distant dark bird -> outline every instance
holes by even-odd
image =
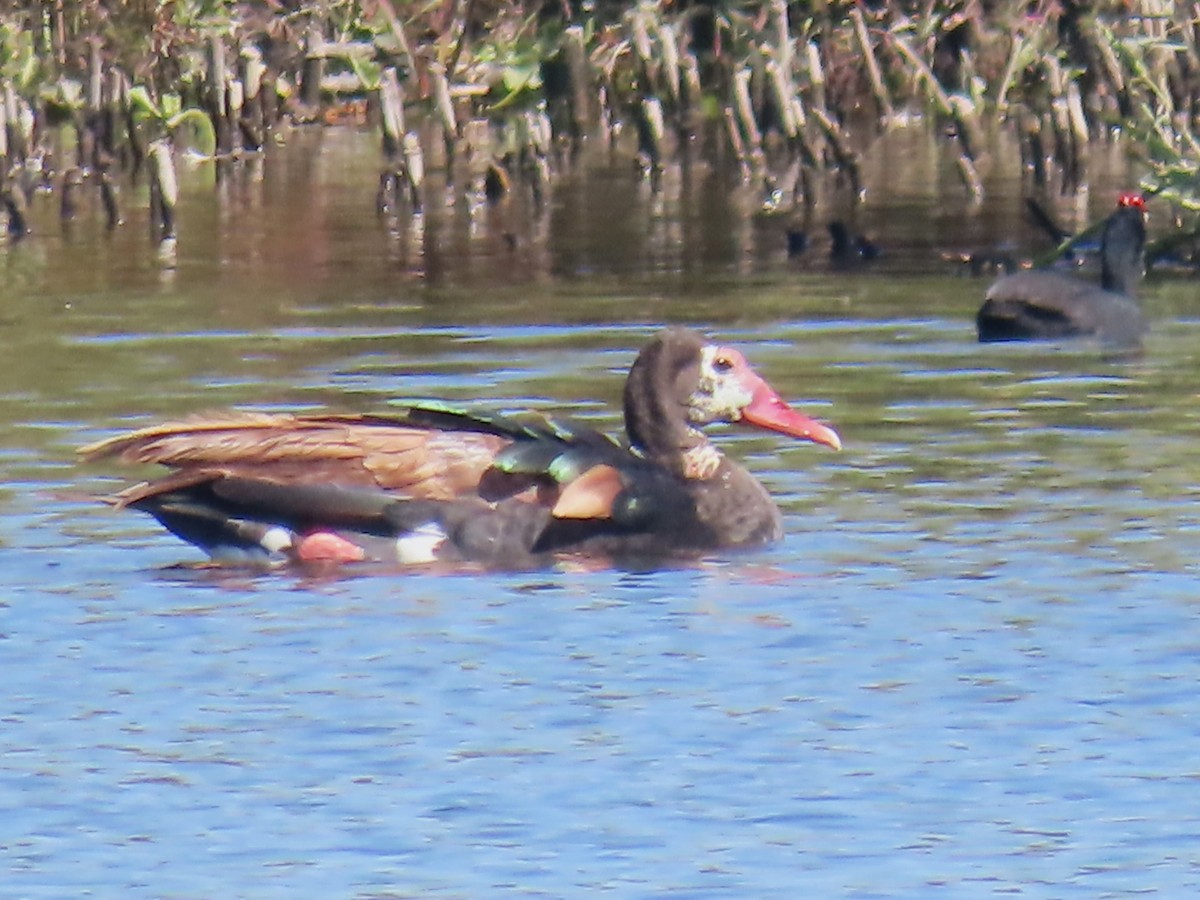
[[[978,339],[983,342],[1091,336],[1111,346],[1130,347],[1140,344],[1147,327],[1142,309],[1134,294],[1144,272],[1145,224],[1145,199],[1138,193],[1121,193],[1116,211],[1106,221],[1101,242],[1101,283],[1099,287],[1073,275],[1041,270],[1020,272],[1003,277],[992,284],[977,315]]]
[[[796,257],[802,255],[807,249],[809,242],[807,234],[805,231],[798,229],[788,229],[786,233],[787,247],[787,252],[789,257]]]
[[[761,483],[712,444],[700,429],[709,422],[739,422],[839,449],[837,433],[790,408],[736,349],[707,342],[693,330],[669,327],[653,338],[635,359],[626,381],[624,403],[627,443],[563,420],[476,415],[436,404],[413,404],[391,415],[223,414],[151,427],[82,449],[85,456],[164,465],[174,470],[160,479],[128,488],[108,501],[149,513],[175,534],[219,559],[251,563],[377,560],[407,563],[444,560],[507,568],[546,564],[558,555],[653,560],[723,548],[761,546],[782,536],[782,515]]]
[[[860,234],[853,234],[842,220],[831,220],[827,226],[831,241],[830,260],[834,265],[852,265],[876,259],[881,253],[880,248],[866,237]]]
[[[949,252],[940,255],[943,260],[961,265],[967,274],[973,277],[1004,275],[1016,271],[1018,267],[1017,260],[1010,254],[1001,250],[955,253]]]

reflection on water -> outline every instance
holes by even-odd
[[[994,184],[986,210],[966,210],[951,171],[898,138],[878,150],[868,204],[851,219],[885,245],[886,255],[866,270],[833,271],[818,244],[789,260],[784,231],[848,213],[833,190],[812,221],[759,215],[757,189],[732,190],[714,171],[671,172],[655,197],[622,165],[601,160],[564,180],[548,209],[482,209],[463,186],[440,188],[421,221],[379,221],[372,208],[376,148],[364,136],[305,133],[256,173],[236,173],[215,192],[203,168],[188,175],[173,268],[154,258],[136,214],[113,236],[84,219],[62,234],[45,209],[30,240],[0,249],[0,320],[9,336],[1,363],[0,621],[7,685],[0,770],[7,883],[16,894],[409,896],[572,895],[602,889],[624,895],[849,896],[1003,893],[1185,896],[1197,887],[1191,718],[1198,668],[1194,634],[1197,319],[1193,284],[1152,280],[1145,291],[1153,330],[1144,359],[1115,363],[1088,346],[976,346],[971,322],[985,284],[946,271],[942,252],[1038,240],[1019,220],[1018,184]],[[788,399],[837,425],[847,444],[841,455],[729,430],[718,438],[768,484],[786,512],[788,538],[770,550],[657,573],[559,571],[482,577],[265,575],[172,568],[196,555],[144,518],[84,502],[132,473],[75,464],[73,447],[138,423],[215,407],[379,409],[397,395],[564,409],[617,429],[621,374],[647,333],[663,321],[690,322],[739,344]]]

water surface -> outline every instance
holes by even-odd
[[[971,321],[986,284],[957,274],[943,255],[1011,240],[1019,252],[1039,244],[1019,215],[1020,184],[996,180],[984,210],[967,209],[945,161],[896,139],[872,156],[867,204],[855,213],[833,191],[809,226],[818,239],[802,259],[786,257],[783,218],[758,215],[759,195],[703,170],[670,173],[656,196],[623,163],[595,159],[562,181],[548,209],[485,210],[464,190],[447,186],[419,221],[374,216],[375,144],[362,134],[296,134],[258,173],[238,173],[216,189],[203,167],[186,175],[175,260],[157,257],[130,192],[126,226],[111,236],[85,218],[63,233],[46,198],[26,243],[0,246],[0,300],[7,339],[0,396],[0,641],[7,673],[0,754],[0,861],[12,896],[576,896],[604,891],[619,897],[1189,896],[1200,883],[1194,692],[1200,676],[1194,446],[1199,323],[1194,282],[1153,278],[1144,294],[1153,329],[1144,358],[1118,361],[1089,346],[976,346]],[[739,345],[785,397],[840,428],[843,453],[725,429],[717,438],[768,484],[785,511],[787,538],[773,549],[654,572],[558,570],[502,575],[219,573],[179,566],[199,557],[147,519],[84,501],[142,474],[75,462],[74,447],[130,427],[211,408],[379,410],[393,397],[436,396],[501,408],[558,408],[616,430],[622,374],[643,340],[664,322],[687,322]],[[823,258],[820,227],[830,215],[849,215],[886,245],[886,257],[864,271],[834,271]],[[1101,214],[1117,181],[1100,165],[1092,197],[1063,213]]]

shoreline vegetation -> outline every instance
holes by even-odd
[[[1120,141],[1146,193],[1171,208],[1172,229],[1149,250],[1194,261],[1200,205],[1200,13],[1193,5],[1162,2],[1006,2],[836,3],[530,0],[235,2],[228,0],[15,0],[0,12],[0,200],[9,244],[29,233],[29,201],[37,190],[56,194],[63,221],[77,215],[79,191],[97,191],[108,227],[121,224],[122,189],[148,183],[155,240],[175,242],[176,159],[182,152],[214,162],[217,173],[266,154],[289,126],[353,123],[376,130],[381,142],[377,209],[392,215],[420,214],[427,169],[470,181],[493,203],[518,190],[540,205],[586,141],[626,151],[652,187],[666,167],[700,157],[762,191],[764,210],[811,207],[827,183],[861,198],[860,155],[885,131],[917,120],[935,129],[953,157],[968,202],[982,202],[990,136],[1003,129],[1018,138],[1031,208],[1043,197],[1087,188],[1087,151],[1095,142]],[[1079,236],[1059,234],[1047,219],[1046,230],[1063,249]]]

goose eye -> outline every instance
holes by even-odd
[[[728,372],[734,368],[734,362],[728,356],[722,355],[718,355],[713,362],[713,368],[716,373],[723,374]]]

